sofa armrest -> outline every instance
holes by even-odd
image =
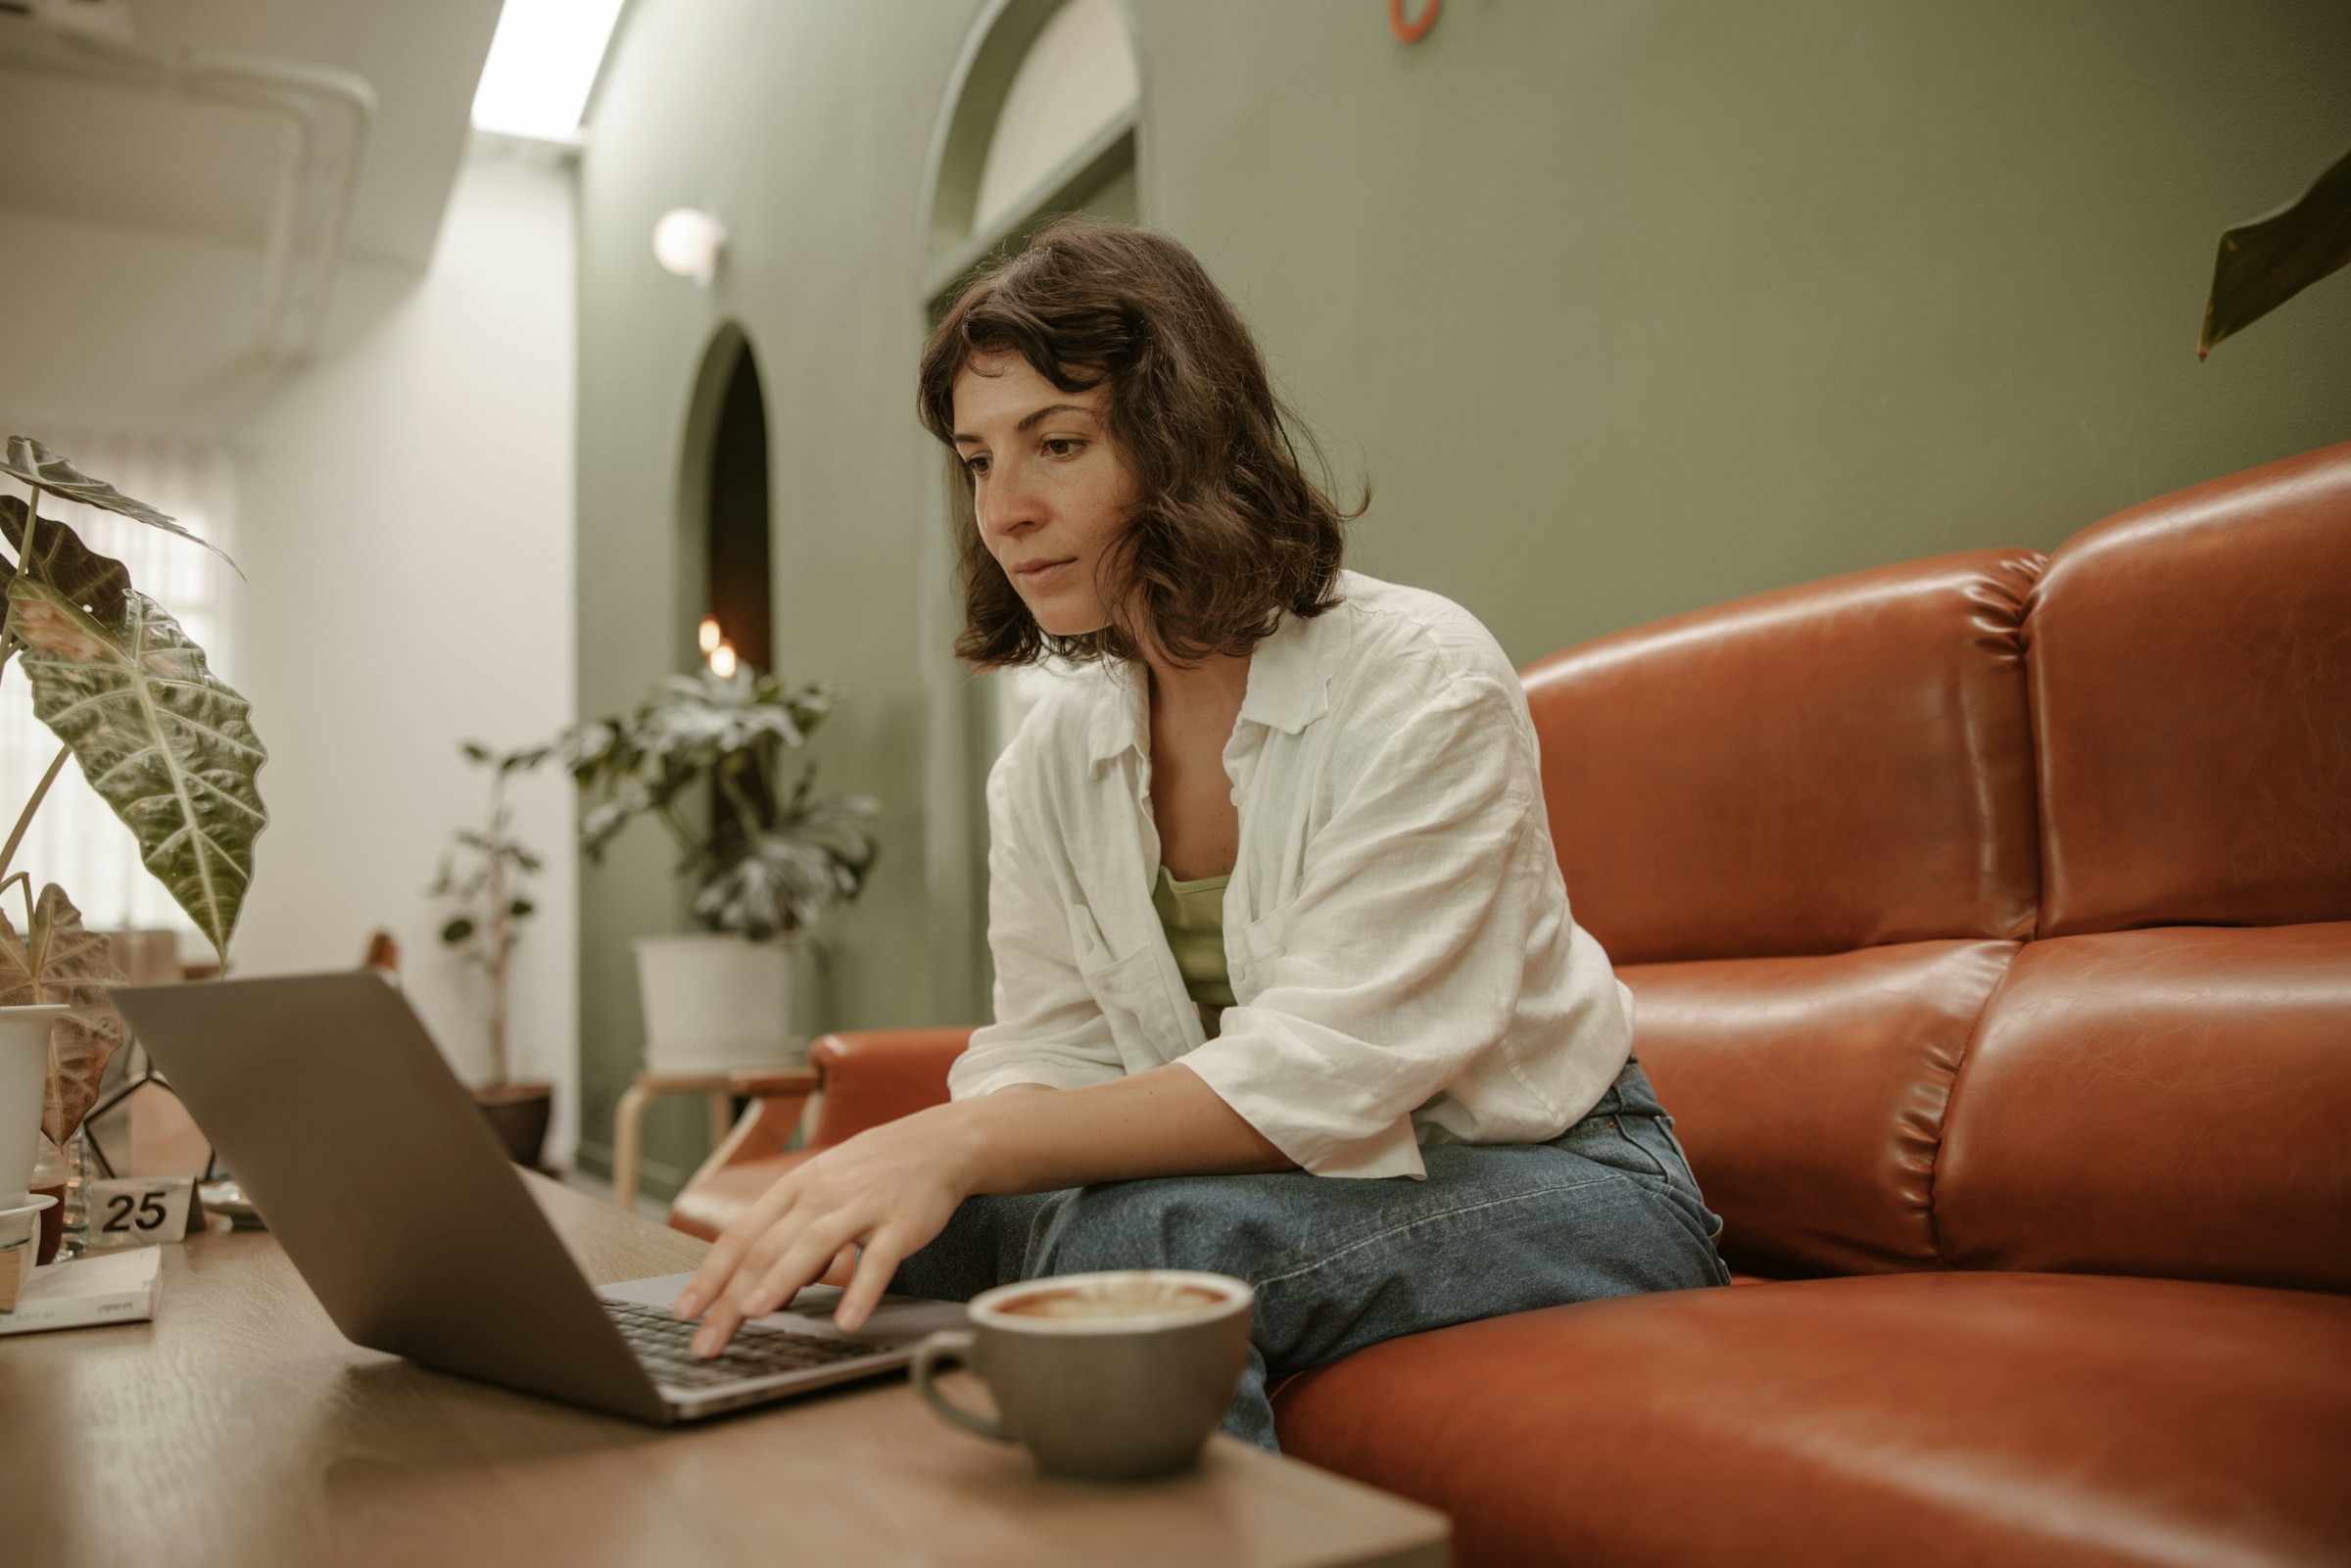
[[[729,1090],[733,1095],[757,1098],[812,1094],[822,1084],[818,1074],[808,1069],[748,1069],[729,1072]]]
[[[849,1031],[826,1035],[811,1048],[810,1059],[825,1087],[811,1147],[823,1147],[841,1142],[861,1131],[947,1100],[946,1072],[968,1043],[971,1027]]]

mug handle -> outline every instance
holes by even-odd
[[[1003,1443],[1014,1441],[1001,1420],[980,1415],[954,1404],[937,1390],[934,1382],[935,1373],[941,1368],[956,1366],[972,1367],[976,1337],[971,1331],[946,1331],[932,1334],[917,1347],[910,1368],[911,1381],[926,1403],[942,1418],[980,1436]]]

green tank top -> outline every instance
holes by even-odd
[[[1188,994],[1198,1007],[1208,1035],[1217,1036],[1223,1009],[1236,1003],[1230,986],[1222,929],[1223,897],[1230,877],[1224,876],[1188,881],[1176,881],[1164,865],[1159,868],[1152,900]]]

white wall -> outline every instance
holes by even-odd
[[[239,558],[249,578],[236,609],[237,670],[272,757],[260,779],[274,821],[259,842],[256,884],[231,955],[243,974],[351,967],[377,927],[398,936],[408,992],[461,1074],[477,1076],[484,1061],[481,986],[438,943],[445,911],[424,895],[452,832],[482,814],[487,781],[456,749],[464,736],[505,748],[547,736],[573,715],[573,483],[574,293],[572,182],[569,169],[495,144],[475,150],[458,181],[432,264],[419,283],[340,354],[285,388],[239,429]],[[566,1163],[576,1132],[576,906],[572,786],[552,773],[526,777],[515,791],[519,834],[547,857],[514,973],[514,1072],[557,1083],[557,1122],[550,1157]]]
[[[0,419],[12,433],[48,427],[141,436],[219,437],[250,415],[299,372],[263,360],[259,353],[261,252],[256,246],[189,235],[126,229],[13,212],[0,212],[0,298],[11,302],[0,367]],[[412,267],[346,253],[332,292],[320,357],[330,360],[381,312],[389,299],[416,282]]]

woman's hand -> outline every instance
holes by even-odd
[[[846,1251],[858,1249],[834,1322],[846,1333],[864,1325],[901,1260],[938,1235],[963,1200],[974,1193],[1027,1193],[1151,1176],[1284,1170],[1294,1164],[1180,1063],[1085,1087],[1064,1090],[1015,1084],[981,1098],[936,1106],[858,1134],[787,1173],[728,1227],[672,1309],[679,1318],[704,1317],[691,1345],[696,1355],[715,1355],[746,1318],[773,1311],[813,1281],[840,1282]]]
[[[976,1151],[970,1104],[934,1107],[858,1134],[790,1171],[728,1226],[672,1309],[679,1318],[704,1317],[691,1345],[696,1355],[715,1355],[744,1320],[775,1310],[819,1277],[838,1279],[843,1255],[855,1248],[855,1264],[833,1320],[844,1332],[856,1332],[869,1317],[900,1261],[936,1237],[974,1187]]]

